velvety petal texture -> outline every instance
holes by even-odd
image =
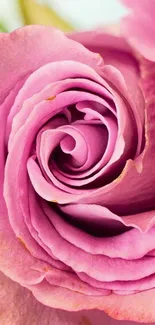
[[[36,300],[30,291],[9,279],[2,273],[0,273],[0,314],[1,312],[0,319],[2,325],[19,325],[23,324],[30,325],[79,325],[120,325],[120,321],[115,320],[111,318],[103,312],[95,310],[89,311],[86,310],[78,312],[69,312],[58,309],[55,309],[45,306]],[[133,322],[125,321],[122,325],[134,325],[137,323]]]
[[[0,269],[4,274],[24,287],[30,289],[37,300],[47,307],[42,307],[49,316],[57,317],[59,312],[53,311],[49,307],[73,311],[97,309],[102,310],[114,318],[124,320],[133,320],[141,322],[155,322],[154,300],[155,276],[155,194],[154,189],[155,171],[152,165],[155,155],[154,73],[154,64],[133,55],[123,38],[99,31],[79,33],[68,35],[49,27],[37,26],[28,26],[9,34],[0,34],[1,49],[0,54],[1,101],[0,114],[1,135],[0,140],[0,211],[1,215],[0,230]],[[91,324],[91,319],[81,318],[86,316],[82,313],[75,316],[75,324]],[[62,318],[66,316],[66,324],[72,324],[66,313],[62,313]],[[56,318],[55,324],[61,324],[61,315]]]

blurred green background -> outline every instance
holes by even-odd
[[[38,24],[51,25],[61,29],[65,31],[76,30],[99,28],[105,25],[117,22],[126,12],[125,8],[116,0],[0,0],[0,30],[5,32],[6,30],[11,31],[17,28],[26,24]]]

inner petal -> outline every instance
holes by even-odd
[[[65,150],[65,153],[69,155],[68,159],[66,160],[64,156],[64,163],[59,164],[60,169],[67,170],[72,173],[72,171],[79,172],[82,167],[82,170],[86,170],[88,169],[99,161],[106,150],[108,138],[108,133],[106,128],[99,123],[90,124],[90,126],[87,122],[84,124],[74,124],[75,129],[82,135],[85,141],[85,147],[80,145],[82,144],[74,140],[69,139],[72,137],[68,136],[66,137],[61,141],[60,145],[60,146],[62,150],[62,143],[67,145],[67,141],[71,141],[68,144],[73,146],[73,142],[74,142],[74,146],[70,152]],[[81,161],[83,156],[83,150],[84,152],[86,148],[87,150],[87,158],[85,161]],[[79,169],[81,166],[80,170]]]
[[[72,152],[73,152],[74,149],[76,145],[76,143],[74,139],[74,138],[69,135],[67,135],[62,141],[61,139],[60,146],[63,152],[68,154]]]
[[[49,176],[51,173],[48,167],[49,160],[51,155],[51,159],[57,160],[57,155],[54,155],[54,150],[59,148],[58,153],[58,158],[61,162],[61,165],[64,164],[65,158],[66,160],[68,155],[69,155],[73,157],[73,162],[76,162],[76,164],[84,164],[87,158],[88,153],[87,150],[87,145],[85,139],[81,133],[80,133],[76,127],[73,127],[69,125],[65,126],[63,126],[54,130],[48,130],[44,132],[43,133],[41,137],[40,146],[40,154],[41,162],[46,172],[48,171]],[[83,148],[81,155],[79,153],[80,149]],[[60,149],[64,149],[62,150],[60,152]]]
[[[60,168],[63,168],[64,165],[68,165],[70,170],[73,167],[71,166],[78,167],[83,166],[85,163],[87,159],[88,153],[88,148],[85,140],[84,137],[81,137],[81,133],[76,137],[74,139],[74,135],[68,135],[63,138],[60,142],[60,149],[58,152],[56,159],[55,159],[57,163],[58,163]],[[53,166],[52,162],[54,159],[53,155],[51,153],[51,173],[52,171],[52,166]],[[83,150],[81,153],[81,148],[83,148]],[[79,138],[82,141],[78,141]]]
[[[88,158],[85,164],[81,165],[82,166],[73,164],[73,157],[70,155],[68,155],[68,165],[66,159],[67,158],[63,159],[60,150],[57,155],[57,161],[52,160],[50,167],[54,175],[60,180],[66,184],[70,178],[69,184],[75,186],[89,183],[93,180],[87,176],[93,175],[98,169],[100,173],[104,172],[103,167],[107,164],[110,159],[112,155],[117,137],[117,132],[118,130],[116,117],[109,111],[107,111],[104,106],[95,102],[91,101],[84,101],[77,104],[76,107],[78,111],[84,114],[83,120],[73,122],[73,125],[79,128],[79,124],[81,125],[80,127],[83,128],[83,133],[86,129],[87,125],[92,126],[92,130],[95,130],[87,137],[88,153]],[[91,157],[94,156],[94,159],[91,164],[89,164],[90,160],[89,152],[91,152]],[[82,154],[83,148],[81,147],[78,153],[78,158]],[[77,179],[82,181],[82,183],[76,182]],[[96,136],[94,131],[98,132]],[[98,176],[97,172],[96,179]],[[64,162],[62,165],[62,160]],[[86,137],[86,133],[84,136]]]

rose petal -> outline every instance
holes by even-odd
[[[145,0],[140,1],[136,0],[135,1],[131,0],[121,0],[122,3],[128,6],[132,11],[129,15],[122,20],[122,33],[126,38],[129,43],[141,54],[147,59],[152,60],[150,61],[155,61],[155,43],[154,36],[155,30],[154,23],[155,1],[153,0],[149,1]]]
[[[78,272],[78,277],[83,281],[88,284],[97,289],[98,287],[100,290],[104,289],[111,290],[119,295],[129,295],[143,291],[151,289],[155,287],[155,276],[154,274],[142,279],[134,281],[120,281],[104,282],[98,281],[88,276],[87,274],[80,272],[79,274]]]
[[[2,273],[0,273],[0,302],[1,324],[8,325],[19,325],[23,324],[30,325],[66,325],[103,325],[103,321],[105,325],[119,325],[119,322],[115,320],[110,318],[103,312],[95,310],[89,311],[69,312],[48,307],[42,304],[36,300],[29,290],[21,286],[7,277]],[[123,325],[130,325],[130,322],[124,322]]]
[[[57,60],[63,58],[66,50],[66,58],[80,59],[83,63],[88,61],[94,68],[99,61],[98,57],[85,49],[79,44],[74,42],[70,42],[62,33],[49,27],[37,26],[28,26],[9,34],[1,34],[0,39],[2,51],[0,52],[1,70],[0,76],[1,84],[1,94],[0,100],[3,101],[5,97],[17,82],[28,75],[31,72],[43,65],[46,64],[56,57]],[[38,255],[43,260],[47,260],[52,262],[52,260],[32,238],[26,228],[22,220],[20,220],[26,233],[27,242],[32,246],[34,251],[29,252],[29,247],[24,248],[25,243],[22,237],[18,239],[13,232],[9,224],[8,215],[3,197],[3,180],[4,160],[1,158],[5,156],[4,148],[5,136],[5,124],[10,107],[14,100],[14,93],[12,92],[1,107],[1,136],[0,141],[1,163],[1,183],[0,194],[1,200],[0,204],[1,218],[0,232],[1,236],[0,241],[1,245],[0,268],[2,270],[11,277],[21,283],[29,283],[41,281],[42,277],[41,273],[33,270],[33,264],[41,263],[33,258],[31,254]],[[64,52],[59,51],[59,43],[64,47]],[[53,43],[54,41],[57,45],[53,49]],[[17,57],[22,58],[20,63]],[[43,267],[48,264],[42,263]],[[42,43],[44,43],[44,47],[42,47]]]
[[[121,296],[114,294],[104,297],[89,297],[78,293],[74,293],[69,290],[56,287],[52,287],[45,281],[40,284],[30,287],[33,289],[33,293],[38,300],[46,305],[51,306],[57,308],[64,308],[67,310],[93,309],[103,310],[110,316],[116,319],[123,320],[123,325],[126,324],[124,320],[129,320],[136,321],[142,323],[149,322],[147,323],[155,322],[155,312],[154,308],[155,300],[155,289],[150,290],[139,293],[132,295],[125,296]],[[44,295],[41,294],[44,290]],[[108,323],[110,325],[110,319]]]
[[[118,257],[125,259],[139,259],[154,249],[155,244],[154,241],[154,234],[155,228],[153,227],[149,230],[145,228],[146,232],[140,232],[143,224],[147,225],[149,220],[155,216],[155,212],[151,211],[142,214],[120,217],[112,213],[111,211],[104,207],[90,204],[91,205],[84,205],[80,204],[76,205],[59,206],[59,209],[68,217],[69,221],[73,221],[73,226],[66,221],[65,222],[65,217],[52,216],[52,222],[59,233],[70,242],[76,246],[92,254],[102,254],[113,258]],[[126,228],[128,231],[117,236],[107,238],[103,238],[113,226],[115,231],[120,230],[123,232]],[[102,238],[97,238],[89,234],[87,230],[90,226],[91,225],[93,229],[98,226]],[[77,228],[78,221],[81,221],[82,226],[85,225],[85,231]],[[130,230],[125,227],[131,227],[136,228],[136,227],[139,222],[139,228]],[[127,226],[123,227],[123,225]]]
[[[99,56],[88,51],[83,47],[79,43],[71,41],[66,38],[63,33],[57,30],[47,26],[35,26],[27,26],[23,28],[18,29],[10,34],[5,33],[1,33],[0,40],[2,49],[0,55],[1,69],[0,78],[1,88],[1,92],[0,103],[4,99],[9,89],[11,89],[16,82],[23,77],[29,73],[48,63],[48,62],[64,60],[63,58],[76,60],[80,62],[86,63],[95,68],[100,59]],[[60,43],[63,50],[60,51]],[[21,61],[18,60],[17,57],[21,59]]]
[[[31,74],[24,86],[20,91],[11,110],[9,118],[12,119],[15,117],[10,137],[9,144],[12,142],[12,139],[20,126],[24,124],[27,118],[35,105],[44,100],[52,97],[54,99],[55,96],[60,93],[67,89],[70,84],[70,87],[79,86],[79,82],[76,86],[74,80],[72,84],[70,78],[82,78],[87,80],[83,84],[81,80],[81,86],[89,90],[91,86],[91,90],[96,92],[97,88],[95,84],[87,81],[90,79],[98,83],[99,83],[98,91],[100,92],[103,98],[105,94],[105,96],[111,99],[112,97],[106,89],[107,84],[103,80],[90,66],[79,63],[81,62],[76,62],[67,60],[59,62],[58,61],[45,65]],[[111,110],[111,106],[102,98],[103,103]],[[100,84],[105,87],[100,88]],[[59,81],[63,80],[63,82]]]
[[[138,83],[139,77],[139,69],[137,61],[132,54],[131,49],[128,45],[124,38],[115,36],[111,33],[104,32],[104,28],[101,30],[81,32],[74,32],[66,35],[69,37],[79,42],[92,51],[92,52],[99,53],[103,59],[106,65],[110,65],[116,67],[122,74],[124,78],[128,88],[130,94],[133,101],[133,107],[136,103],[136,110],[138,110],[139,115],[141,119],[142,125],[144,121],[144,113],[142,107],[144,107],[144,100]],[[140,3],[136,0],[137,4]]]
[[[45,204],[43,212],[38,206],[37,200],[34,196],[33,192],[31,190],[31,195],[29,199],[29,203],[33,212],[33,219],[35,223],[35,228],[38,232],[40,237],[47,246],[51,248],[53,254],[59,258],[63,262],[77,272],[84,272],[96,279],[101,281],[128,280],[134,280],[142,278],[151,274],[153,274],[155,268],[153,264],[154,258],[152,257],[145,257],[141,259],[134,260],[125,260],[117,258],[115,259],[111,259],[104,255],[93,255],[75,246],[62,237],[60,235],[55,229],[54,224],[55,226],[54,218],[55,220],[57,214],[52,208]],[[51,222],[50,228],[48,224],[49,223],[48,218]],[[123,275],[121,271],[122,267],[124,270]],[[144,267],[146,263],[147,267]],[[36,214],[35,209],[37,212]]]

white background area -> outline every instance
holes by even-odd
[[[118,21],[126,12],[125,8],[116,0],[35,0],[41,3],[51,5],[65,18],[73,24],[75,28],[80,29],[89,29],[102,26],[104,24],[109,24]],[[17,9],[17,0],[0,0],[0,21],[4,22],[10,31],[17,28],[22,25],[22,22],[19,13]]]

